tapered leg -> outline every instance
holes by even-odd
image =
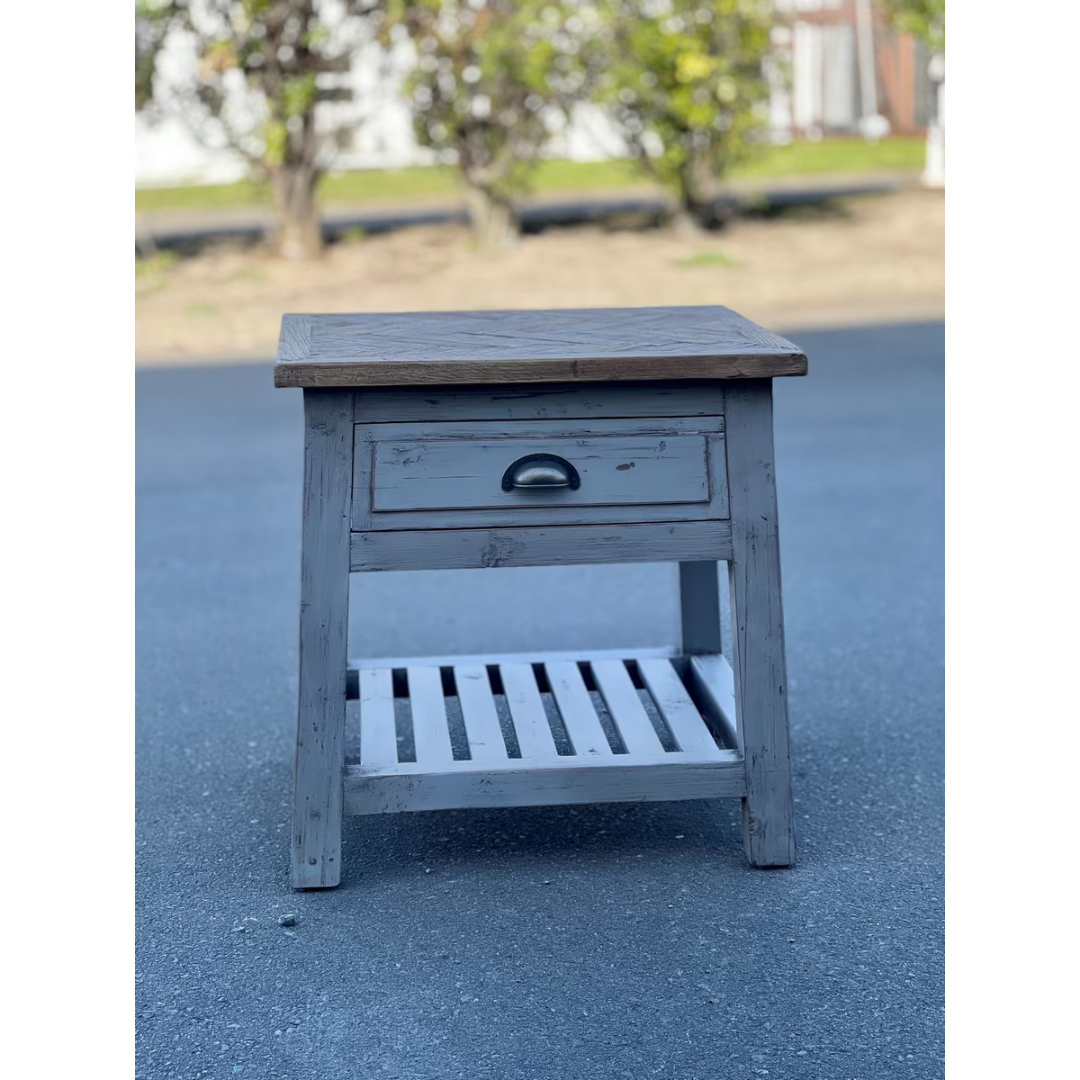
[[[353,435],[352,393],[346,390],[304,390],[305,436],[301,578],[299,699],[295,766],[291,881],[294,888],[334,887],[339,883],[343,786],[349,572],[349,528]]]
[[[683,562],[679,564],[682,655],[717,654],[722,653],[718,565],[715,561],[703,562]]]
[[[772,385],[768,379],[729,384],[725,417],[733,546],[733,558],[729,566],[732,613],[732,666],[746,774],[746,796],[743,802],[744,845],[749,861],[756,867],[789,866],[795,859],[794,819],[789,752],[789,729],[772,425]]]

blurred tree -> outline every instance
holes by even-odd
[[[945,46],[945,0],[880,0],[882,6],[890,20],[899,30],[921,39],[933,54],[943,54]]]
[[[771,0],[603,0],[609,60],[599,96],[622,131],[631,152],[649,174],[675,192],[678,200],[676,223],[685,228],[716,224],[718,181],[731,166],[745,157],[766,129],[769,87],[764,68],[770,53],[770,37],[773,21]]]
[[[526,190],[528,176],[549,138],[550,124],[566,118],[573,104],[586,94],[589,80],[589,43],[598,39],[589,29],[599,23],[594,7],[562,0],[389,0],[389,18],[383,28],[384,42],[407,34],[417,50],[417,65],[405,85],[412,104],[417,140],[457,166],[464,181],[471,223],[478,241],[487,251],[506,247],[518,234],[518,220],[513,198]]]
[[[927,127],[926,146],[926,162],[922,176],[922,184],[932,188],[943,188],[945,184],[944,109],[945,101],[945,0],[881,0],[888,20],[899,30],[921,39],[932,54],[928,70],[930,78],[935,87],[935,113]]]
[[[289,259],[311,258],[322,250],[322,235],[315,195],[317,185],[342,137],[355,126],[347,115],[335,124],[315,115],[320,101],[349,99],[349,90],[326,85],[327,79],[349,70],[350,56],[367,28],[373,33],[386,5],[376,0],[139,0],[136,7],[136,48],[135,81],[136,108],[180,116],[194,136],[206,145],[237,150],[270,185],[275,215],[274,248]],[[165,44],[172,34],[195,51],[197,66],[195,77],[189,84],[170,82],[165,90],[156,75]]]

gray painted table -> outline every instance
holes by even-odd
[[[284,316],[274,384],[303,388],[305,420],[299,695],[292,843],[292,883],[295,888],[333,887],[341,880],[341,815],[461,808],[730,797],[742,798],[746,855],[753,866],[788,866],[795,860],[772,423],[772,377],[806,374],[806,356],[796,347],[721,306],[641,309]],[[679,648],[638,652],[347,659],[350,572],[628,562],[679,562],[683,639]],[[722,650],[717,565],[728,564],[732,613],[731,646]],[[347,700],[359,700],[360,764],[344,764]],[[399,759],[396,700],[407,699],[416,760]],[[451,733],[459,715],[468,749],[455,753]]]

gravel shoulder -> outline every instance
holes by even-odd
[[[466,228],[452,224],[414,227],[334,244],[316,264],[286,264],[241,246],[218,245],[197,256],[140,274],[136,282],[136,361],[141,365],[217,363],[274,355],[281,314],[290,311],[372,311],[619,306],[722,303],[769,327],[780,329],[939,319],[944,313],[944,200],[942,194],[909,187],[893,194],[850,199],[768,219],[740,219],[721,233],[684,238],[662,229],[620,228],[620,224],[553,229],[525,238],[507,254],[493,258],[475,251]]]

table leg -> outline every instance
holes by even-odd
[[[340,881],[349,578],[349,544],[353,434],[352,394],[348,391],[304,389],[305,437],[301,575],[299,698],[294,783],[291,880],[294,888],[335,887]]]
[[[789,754],[789,733],[772,422],[772,388],[770,380],[749,380],[729,385],[725,415],[733,546],[729,571],[732,614],[732,662],[746,776],[746,795],[743,801],[744,844],[748,860],[756,867],[789,866],[795,859],[794,817]]]
[[[683,655],[722,654],[721,623],[718,565],[715,561],[702,562],[679,562],[681,634]]]

